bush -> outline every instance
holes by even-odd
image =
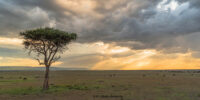
[[[26,76],[25,78],[24,76],[23,80],[27,80]]]

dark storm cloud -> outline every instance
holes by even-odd
[[[199,8],[200,6],[200,1],[198,0],[176,0],[180,3],[190,2],[188,3],[190,3],[190,7],[195,7]]]
[[[177,0],[179,3],[179,7],[175,10],[168,9],[167,11],[157,9],[158,4],[162,3],[162,0],[110,0],[92,0],[96,3],[96,7],[89,12],[83,13],[75,10],[71,10],[77,7],[71,8],[71,9],[62,7],[56,3],[56,0],[9,0],[5,1],[1,0],[0,3],[0,28],[1,32],[0,35],[16,35],[16,30],[21,31],[25,29],[47,26],[49,26],[55,21],[55,27],[63,30],[75,32],[79,33],[79,42],[94,42],[99,41],[108,42],[115,42],[117,45],[128,46],[135,49],[149,49],[166,50],[170,50],[173,52],[186,51],[194,48],[185,47],[181,42],[177,40],[177,37],[183,36],[194,33],[200,31],[200,4],[199,0]],[[168,5],[173,0],[169,0],[162,5]],[[70,0],[76,2],[80,2],[80,0]]]
[[[29,0],[12,0],[14,1],[9,0],[7,1],[0,1],[0,20],[0,35],[7,36],[16,37],[20,31],[21,31],[32,28],[40,27],[49,25],[50,21],[50,19],[47,13],[43,10],[37,6],[34,6],[34,2],[32,2]],[[26,1],[23,3],[22,2],[22,1]],[[23,4],[23,5],[19,5],[19,4]],[[31,5],[32,3],[32,7]]]

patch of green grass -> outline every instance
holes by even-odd
[[[34,94],[41,93],[41,89],[39,88],[34,88],[31,87],[27,88],[22,88],[8,89],[2,89],[0,90],[0,94],[4,94],[17,95],[21,95]]]
[[[30,87],[26,88],[22,88],[6,89],[0,89],[0,95],[2,94],[17,95],[23,95],[36,94],[47,93],[51,93],[62,92],[72,90],[85,90],[98,89],[101,87],[97,86],[92,86],[88,87],[90,86],[78,85],[61,85],[63,86],[59,85],[61,86],[57,85],[53,85],[55,86],[50,86],[48,90],[43,91],[42,88],[36,88]]]
[[[0,80],[0,82],[10,83],[23,82],[25,80],[15,79],[13,80]]]
[[[18,79],[1,79],[0,82],[1,85],[8,84],[18,83],[23,82],[28,82],[32,81],[30,82],[35,81],[34,79],[30,78],[26,79],[28,80]]]

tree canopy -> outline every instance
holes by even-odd
[[[20,35],[21,36],[24,38],[24,42],[23,43],[25,47],[29,52],[30,55],[33,52],[37,54],[37,58],[35,58],[39,63],[41,65],[45,65],[46,69],[45,74],[45,79],[43,85],[43,89],[45,90],[49,88],[48,82],[49,80],[49,67],[50,67],[52,63],[56,62],[61,57],[57,54],[59,53],[63,53],[64,49],[65,49],[67,44],[69,44],[72,40],[76,40],[77,36],[76,33],[70,33],[63,31],[57,30],[59,29],[50,28],[46,27],[48,28],[40,28],[32,30],[28,30],[24,32],[21,32]],[[40,56],[43,56],[43,60],[41,63]]]
[[[63,53],[64,49],[66,49],[66,45],[70,43],[72,40],[76,40],[77,36],[76,33],[70,33],[63,31],[57,30],[59,29],[50,28],[46,27],[48,28],[40,28],[32,30],[28,30],[24,32],[21,32],[20,35],[21,36],[24,38],[24,42],[23,43],[25,47],[25,49],[29,50],[29,54],[31,54],[33,52],[37,54],[37,56],[45,55],[44,56],[44,62],[42,63],[37,59],[40,63],[41,64],[47,65],[49,66],[60,58],[60,56],[56,54],[59,53]]]

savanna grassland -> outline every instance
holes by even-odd
[[[47,91],[42,91],[41,88],[43,82],[43,78],[44,72],[40,71],[11,71],[7,72],[0,72],[0,100],[123,100],[183,100],[200,100],[200,75],[199,71],[51,71],[50,76],[50,89]]]

